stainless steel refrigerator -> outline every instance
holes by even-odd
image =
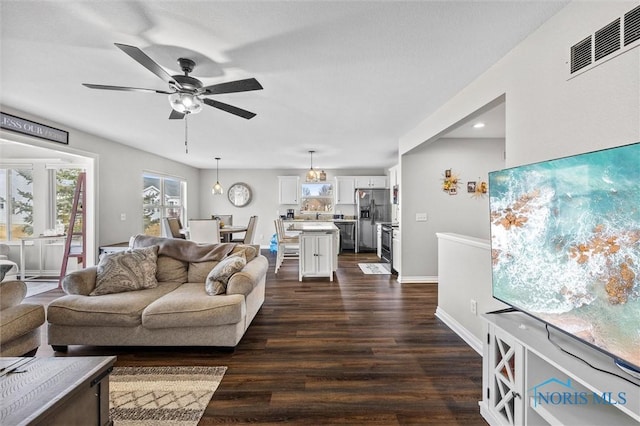
[[[355,197],[356,199],[356,211],[358,219],[358,225],[356,245],[356,252],[376,251],[377,243],[377,233],[376,224],[380,222],[391,222],[391,216],[390,194],[388,189],[356,189]]]

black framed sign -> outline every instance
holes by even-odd
[[[68,132],[18,117],[2,112],[0,112],[0,128],[51,141],[68,145]]]

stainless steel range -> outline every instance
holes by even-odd
[[[389,224],[383,224],[381,227],[381,257],[382,261],[388,263],[392,266],[392,257],[393,249],[392,245],[393,237],[393,227]]]

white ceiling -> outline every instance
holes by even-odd
[[[327,169],[389,167],[397,162],[397,140],[478,76],[565,5],[565,1],[190,1],[1,1],[0,87],[2,104],[58,122],[62,127],[75,128],[200,168],[215,168],[215,156],[221,157],[220,168],[307,168],[310,150],[315,150],[314,166]],[[167,119],[171,109],[164,94],[94,90],[83,87],[81,82],[167,90],[165,83],[114,46],[114,42],[137,46],[172,74],[180,73],[175,59],[187,56],[198,63],[192,75],[207,85],[250,77],[256,77],[265,90],[214,96],[219,100],[258,114],[249,121],[210,107],[189,118],[189,154],[184,154],[184,121]]]
[[[504,138],[506,131],[506,124],[505,119],[506,115],[506,104],[503,102],[498,105],[484,112],[480,115],[476,117],[461,120],[461,122],[457,123],[454,129],[446,133],[442,138]],[[482,123],[483,127],[477,128],[474,125]]]

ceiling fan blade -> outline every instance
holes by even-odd
[[[204,98],[203,102],[210,106],[230,113],[241,117],[247,119],[253,118],[256,114],[246,110],[224,103],[210,99]]]
[[[186,114],[184,114],[172,109],[171,113],[170,114],[169,119],[183,119],[185,115]]]
[[[168,84],[172,84],[182,89],[182,86],[158,64],[154,61],[140,49],[134,46],[116,43],[113,43],[119,48],[135,60],[160,78]]]
[[[83,83],[83,85],[89,88],[96,89],[110,90],[123,91],[128,91],[149,92],[163,94],[172,94],[172,92],[165,91],[152,89],[138,88],[118,86],[103,85]]]
[[[229,93],[248,91],[258,90],[262,90],[263,88],[259,82],[254,78],[249,78],[247,79],[234,81],[207,86],[203,88],[204,92],[203,95],[209,95]]]

